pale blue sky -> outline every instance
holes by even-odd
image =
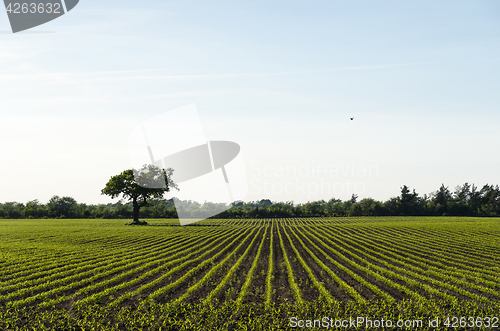
[[[500,162],[500,2],[496,1],[421,1],[412,3],[397,1],[256,1],[250,2],[238,1],[81,1],[71,12],[58,19],[23,33],[11,34],[6,11],[0,11],[0,187],[0,201],[26,202],[35,198],[45,203],[52,195],[71,196],[82,202],[95,203],[113,201],[99,194],[108,178],[130,167],[127,142],[128,133],[140,120],[195,102],[208,138],[235,141],[241,145],[250,184],[248,200],[261,199],[305,201],[332,198],[348,199],[352,193],[382,200],[398,195],[403,183],[423,194],[436,190],[443,182],[451,188],[463,183],[500,184],[498,169]],[[318,175],[326,167],[330,172]]]

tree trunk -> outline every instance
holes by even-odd
[[[138,220],[139,215],[139,211],[140,207],[137,201],[137,198],[134,197],[133,200],[133,214],[134,220],[133,218],[133,223],[139,223],[139,218]]]

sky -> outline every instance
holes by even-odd
[[[57,19],[24,32],[12,34],[5,10],[0,12],[0,202],[16,201],[24,203],[36,199],[45,204],[53,195],[70,196],[84,203],[106,203],[117,201],[100,194],[109,178],[131,167],[128,136],[140,122],[171,110],[195,103],[207,140],[227,140],[240,144],[249,190],[243,201],[266,199],[299,203],[332,198],[347,200],[353,194],[383,200],[399,195],[404,184],[422,195],[436,191],[443,183],[451,189],[466,182],[478,184],[500,184],[500,92],[500,3],[496,1],[422,1],[416,2],[386,1],[147,1],[105,1],[82,0],[72,11]]]

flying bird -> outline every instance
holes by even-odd
[[[353,118],[355,117],[350,117],[351,120],[355,119]]]

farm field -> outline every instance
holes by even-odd
[[[53,330],[241,330],[293,329],[290,318],[304,321],[324,318],[347,319],[361,316],[377,319],[423,320],[423,326],[413,325],[407,329],[448,329],[443,323],[447,317],[464,317],[468,320],[449,324],[449,330],[479,329],[479,320],[483,329],[500,330],[500,218],[417,217],[362,217],[343,218],[208,220],[182,227],[172,220],[148,220],[150,226],[124,226],[125,220],[88,219],[0,220],[0,329]],[[429,328],[428,319],[440,318],[440,328]],[[378,329],[403,329],[393,326]]]

